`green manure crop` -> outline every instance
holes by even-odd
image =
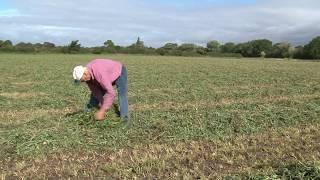
[[[0,54],[0,155],[2,163],[0,170],[2,177],[20,176],[25,177],[99,177],[104,176],[118,178],[150,178],[154,177],[175,178],[181,177],[190,178],[213,178],[232,177],[237,178],[236,174],[267,174],[276,170],[275,162],[285,167],[296,162],[314,163],[319,161],[319,148],[320,96],[320,63],[315,61],[216,58],[143,56],[133,55],[67,55],[55,54],[30,55]],[[114,107],[107,113],[105,121],[100,122],[94,121],[93,114],[80,112],[88,101],[90,93],[86,85],[74,86],[71,73],[74,66],[80,64],[84,65],[93,58],[110,58],[121,61],[128,68],[129,88],[129,106],[131,125],[126,126],[117,115],[117,99]],[[278,177],[282,177],[287,173],[282,173]],[[259,146],[259,151],[252,150]],[[56,167],[55,172],[49,167]]]

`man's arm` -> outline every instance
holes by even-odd
[[[112,83],[109,79],[105,78],[104,77],[100,83],[101,87],[105,90],[106,90],[106,92],[103,97],[103,102],[100,109],[101,110],[107,111],[112,105],[115,95],[116,95],[112,85]]]

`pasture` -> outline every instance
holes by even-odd
[[[177,178],[193,179],[198,178],[229,178],[234,179],[242,177],[288,177],[291,168],[296,173],[305,168],[298,176],[311,169],[313,174],[320,175],[320,63],[308,61],[264,59],[249,59],[145,56],[131,55],[37,55],[0,54],[0,166],[1,178],[17,177],[34,178],[56,177],[71,178],[78,177],[149,178],[156,177],[160,179]],[[71,73],[74,66],[80,64],[84,65],[93,58],[111,58],[122,62],[127,66],[129,77],[129,106],[132,125],[128,127],[123,125],[113,109],[108,112],[104,122],[94,122],[92,113],[75,113],[84,108],[89,96],[89,91],[85,84],[78,86],[74,86]]]

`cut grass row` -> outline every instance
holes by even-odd
[[[282,128],[252,135],[230,136],[215,140],[209,140],[191,141],[187,140],[172,144],[160,144],[156,142],[147,144],[141,143],[131,147],[105,151],[97,151],[89,153],[81,151],[75,152],[67,152],[55,153],[35,158],[17,159],[10,159],[3,161],[2,168],[3,176],[8,177],[14,176],[34,178],[49,177],[62,177],[66,178],[79,177],[90,177],[139,178],[188,178],[192,179],[197,178],[210,178],[214,179],[218,178],[227,177],[234,179],[242,177],[271,177],[276,175],[280,178],[282,176],[287,178],[297,172],[308,173],[307,163],[311,162],[315,162],[313,171],[319,176],[319,160],[320,138],[319,124],[312,125],[308,124],[290,128]],[[285,168],[289,168],[288,164],[297,164],[296,172],[279,172]]]

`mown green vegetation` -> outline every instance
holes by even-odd
[[[251,59],[199,58],[123,55],[106,56],[102,55],[28,55],[0,54],[0,61],[0,143],[1,171],[2,177],[22,176],[27,177],[99,177],[103,176],[123,178],[138,177],[188,178],[257,177],[268,176],[274,172],[280,176],[284,175],[277,169],[294,164],[315,164],[319,161],[320,137],[319,125],[320,119],[320,62]],[[124,126],[112,108],[103,122],[95,122],[91,113],[76,113],[85,106],[90,93],[85,85],[74,86],[71,74],[74,65],[85,64],[93,58],[111,58],[122,61],[127,67],[129,75],[129,96],[131,127]]]

